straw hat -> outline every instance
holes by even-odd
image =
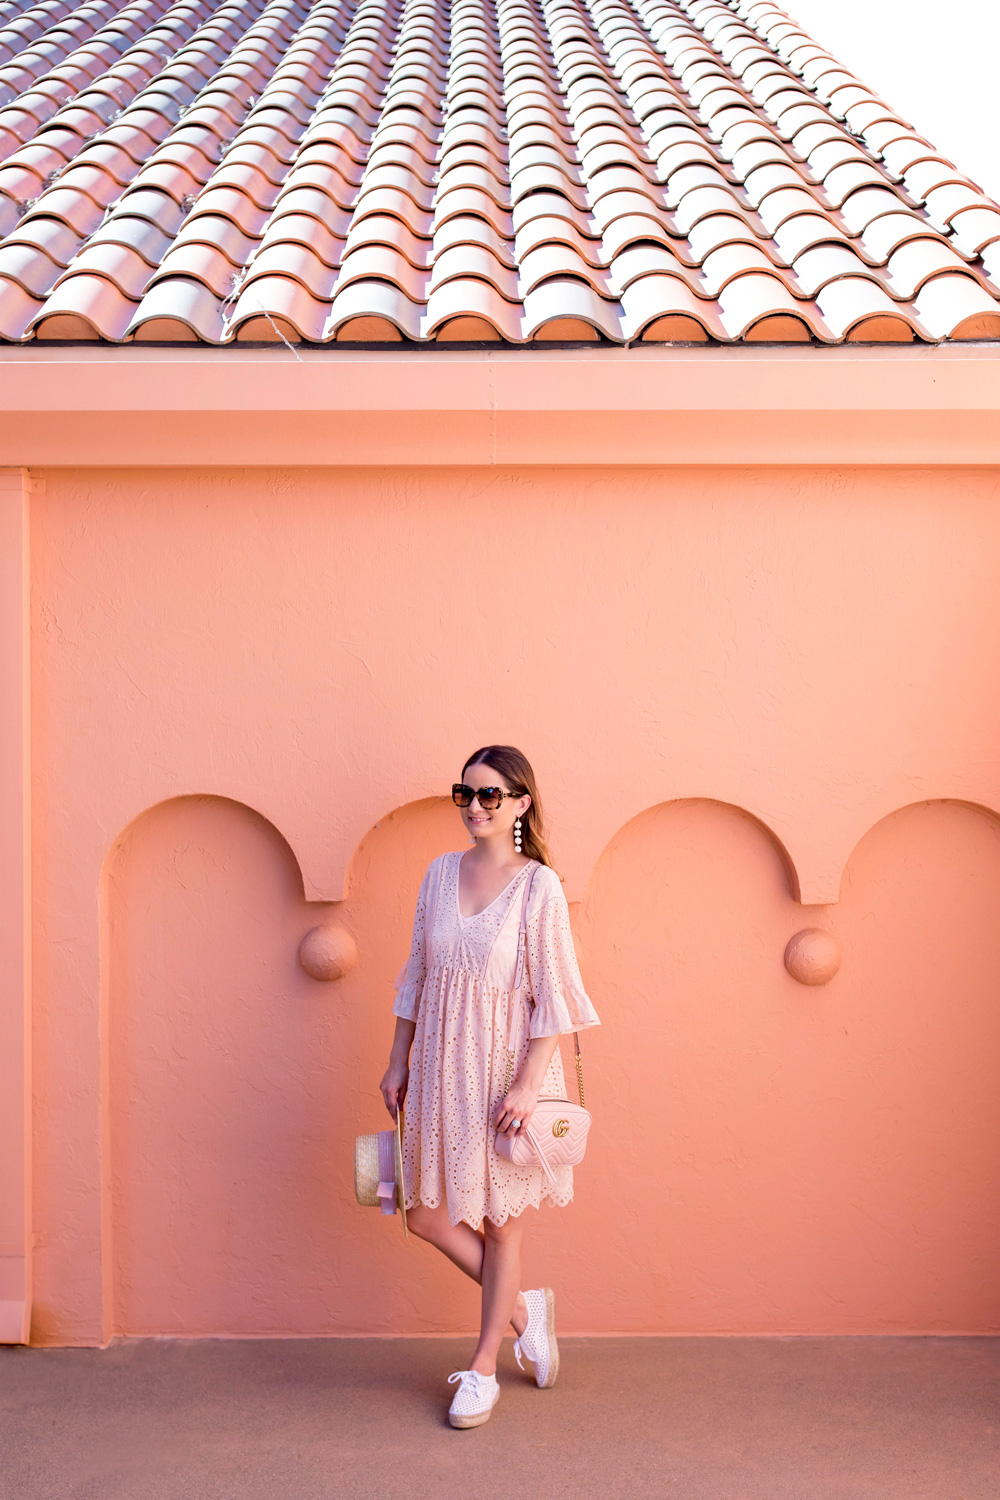
[[[395,1127],[391,1129],[357,1136],[355,1146],[355,1191],[357,1202],[363,1206],[381,1206],[383,1214],[394,1214],[398,1205],[401,1214],[404,1236],[408,1235],[403,1178],[401,1140],[401,1111],[397,1111]],[[384,1191],[388,1186],[392,1188],[391,1194]]]

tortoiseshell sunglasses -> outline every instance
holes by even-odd
[[[464,809],[470,806],[474,797],[478,799],[480,805],[484,810],[491,811],[497,810],[505,797],[518,798],[525,793],[513,793],[505,791],[498,787],[486,787],[475,789],[463,783],[457,783],[452,786],[452,799],[456,806]]]

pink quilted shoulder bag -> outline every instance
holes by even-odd
[[[494,1144],[498,1154],[519,1166],[540,1165],[548,1181],[554,1182],[554,1168],[577,1165],[584,1157],[592,1117],[584,1106],[582,1062],[578,1033],[574,1033],[579,1105],[560,1098],[540,1097],[528,1124],[511,1137],[497,1132]],[[508,1040],[504,1096],[511,1086],[515,1054],[514,1039],[522,986],[527,973],[527,912],[532,882],[538,867],[537,862],[526,883],[522,903],[517,959]]]

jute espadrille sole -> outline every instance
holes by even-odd
[[[554,1293],[551,1288],[545,1288],[544,1292],[546,1312],[546,1336],[548,1345],[549,1361],[545,1380],[541,1388],[550,1388],[555,1382],[559,1368],[559,1351],[555,1331],[554,1308]]]
[[[449,1414],[449,1421],[452,1428],[463,1429],[473,1428],[484,1424],[489,1421],[493,1413],[493,1406],[488,1411],[470,1416]]]

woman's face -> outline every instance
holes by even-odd
[[[478,798],[474,798],[469,807],[460,809],[463,822],[469,834],[477,839],[488,838],[498,838],[513,844],[513,826],[517,817],[524,814],[530,805],[531,798],[526,794],[520,797],[504,797],[496,810],[482,808]],[[467,786],[476,791],[482,788],[496,787],[506,792],[510,792],[510,787],[500,773],[483,762],[468,766],[462,779]]]

